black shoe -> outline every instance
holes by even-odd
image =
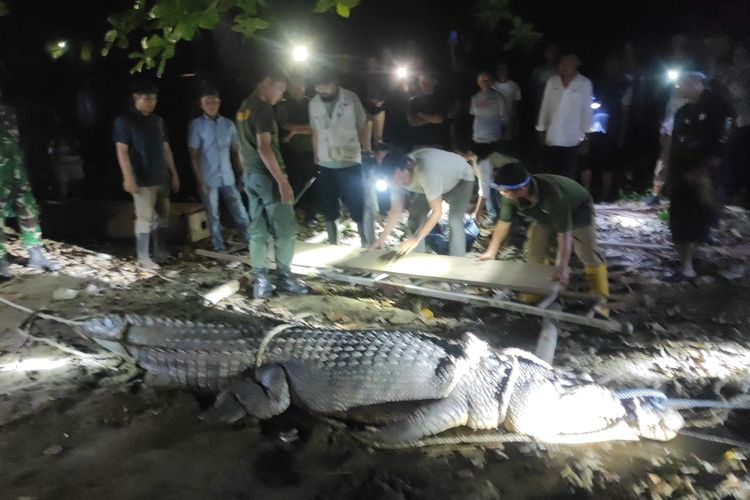
[[[278,292],[283,292],[298,295],[305,295],[310,293],[310,289],[298,280],[288,272],[282,272],[276,271],[276,288]]]
[[[258,299],[268,298],[272,295],[274,291],[274,287],[270,280],[267,272],[263,271],[256,274],[255,279],[253,285],[253,298]]]
[[[10,270],[7,261],[5,257],[1,257],[0,260],[0,283],[8,281],[13,279],[13,275]]]
[[[697,276],[693,276],[691,277],[684,274],[678,270],[673,273],[664,275],[661,280],[668,283],[681,283],[688,282],[692,283]]]

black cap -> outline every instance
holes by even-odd
[[[147,80],[141,80],[133,83],[131,88],[133,94],[139,94],[143,95],[154,94],[158,94],[158,89],[156,85],[152,82]]]
[[[510,190],[523,188],[526,185],[530,176],[527,170],[521,162],[512,162],[504,165],[494,171],[493,178],[494,183],[500,187]]]
[[[200,93],[200,97],[220,97],[220,94],[218,90],[214,87],[210,86],[207,86],[202,88]]]

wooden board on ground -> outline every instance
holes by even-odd
[[[552,280],[553,267],[518,262],[496,261],[481,262],[470,257],[456,257],[428,254],[413,253],[395,258],[392,251],[379,250],[366,252],[339,262],[333,266],[343,269],[396,274],[413,278],[463,283],[490,288],[507,288],[518,291],[539,294],[546,296],[551,294],[560,285]]]
[[[393,258],[394,252],[385,250],[367,251],[361,248],[348,246],[297,242],[292,266],[323,269],[335,268],[352,271],[393,274],[413,278],[467,284],[488,288],[506,289],[548,296],[560,285],[552,280],[553,267],[520,262],[496,261],[481,262],[471,257],[456,257],[415,253]],[[249,263],[248,256],[229,255],[197,249],[197,254],[222,260]],[[273,268],[273,250],[269,249],[269,268]]]

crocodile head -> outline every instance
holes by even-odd
[[[684,426],[685,421],[678,411],[668,405],[668,399],[663,395],[642,395],[630,398],[622,399],[621,402],[625,408],[632,426],[641,438],[662,441],[672,440]]]

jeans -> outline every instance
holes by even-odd
[[[242,203],[240,193],[234,185],[228,185],[217,187],[206,187],[206,192],[203,196],[203,202],[206,210],[209,229],[211,234],[213,247],[217,251],[225,251],[224,241],[221,232],[221,228],[219,208],[219,198],[223,199],[224,203],[231,215],[236,226],[243,236],[244,241],[249,241],[249,223],[247,211]]]
[[[449,227],[450,231],[449,246],[449,253],[453,256],[466,256],[466,243],[464,219],[474,188],[474,181],[463,180],[458,183],[456,187],[443,195],[443,199],[449,206]],[[410,209],[408,223],[411,234],[416,234],[427,220],[430,209],[429,204],[424,194],[416,194]],[[425,252],[425,242],[423,239],[414,251]]]

